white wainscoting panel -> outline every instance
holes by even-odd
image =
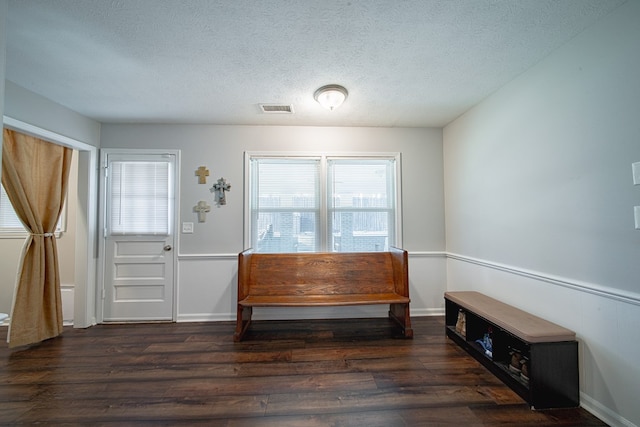
[[[409,252],[409,276],[411,305],[410,307],[412,316],[444,315],[444,294],[447,285],[446,268],[446,254],[443,252]]]
[[[234,320],[236,315],[237,295],[237,254],[219,254],[217,255],[178,255],[178,264],[177,321],[223,321]]]
[[[63,313],[63,325],[73,325],[74,319],[74,300],[75,294],[74,289],[74,285],[62,284],[61,287],[62,311]]]
[[[237,300],[237,255],[223,254],[219,255],[178,255],[178,282],[177,321],[222,321],[235,320]],[[443,296],[446,286],[446,258],[444,252],[409,253],[409,272],[411,307],[411,316],[440,315],[444,313],[444,301]],[[388,307],[378,306],[354,306],[348,307],[298,308],[255,308],[253,318],[257,320],[278,319],[299,319],[361,317],[378,317],[387,316]]]

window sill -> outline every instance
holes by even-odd
[[[29,234],[25,232],[18,232],[20,231],[10,232],[11,231],[4,232],[0,231],[0,239],[13,239],[17,240],[19,239],[23,240],[27,238]],[[58,231],[54,233],[54,234],[56,238],[60,238],[64,233],[65,232],[59,231]]]

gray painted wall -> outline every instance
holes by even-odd
[[[448,289],[476,289],[577,331],[580,343],[581,403],[614,425],[640,425],[640,411],[636,396],[640,396],[640,333],[636,327],[640,314],[640,231],[634,228],[633,207],[640,205],[640,186],[633,186],[631,163],[640,161],[640,24],[640,2],[633,0],[618,9],[444,129],[445,200]]]
[[[179,234],[177,281],[177,320],[229,320],[235,317],[237,254],[244,249],[244,151],[351,153],[371,152],[400,152],[402,157],[403,229],[403,247],[415,255],[410,258],[410,287],[413,314],[441,312],[443,304],[442,294],[445,288],[443,172],[442,165],[442,133],[440,129],[396,128],[357,128],[254,126],[162,125],[103,124],[100,144],[104,148],[164,148],[181,150],[180,199],[180,222],[194,222],[194,234]],[[347,317],[375,315],[357,308],[337,308],[315,313],[311,310],[275,310],[269,313],[256,313],[256,318],[272,316],[276,318],[295,317]],[[213,182],[223,176],[232,186],[225,206],[215,207],[210,189]],[[205,223],[199,223],[193,209],[199,200],[206,200],[213,206]],[[198,184],[195,172],[199,166],[206,166],[210,171],[207,185]]]
[[[243,155],[244,151],[307,152],[402,152],[402,172],[404,247],[411,251],[444,251],[444,231],[442,148],[442,132],[438,129],[390,128],[357,128],[249,126],[129,125],[117,125],[103,124],[102,129],[101,148],[169,148],[182,150],[182,166],[180,193],[180,216],[183,221],[195,222],[195,234],[180,235],[180,251],[184,254],[221,253],[237,253],[243,249]],[[213,208],[206,223],[198,223],[193,208],[200,199],[213,201],[209,188],[221,176],[233,185],[226,206]],[[206,166],[211,171],[206,185],[199,185],[194,171],[200,166]]]
[[[616,11],[596,28],[587,31],[445,129],[447,251],[541,271],[630,292],[640,292],[640,230],[634,230],[633,206],[640,204],[640,186],[633,186],[631,164],[640,160],[640,85],[637,80],[640,73],[640,3],[634,1]]]
[[[5,81],[5,115],[14,119],[36,126],[40,128],[84,143],[96,147],[100,147],[100,123],[88,118],[17,85],[9,81]]]

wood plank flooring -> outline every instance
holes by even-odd
[[[514,393],[445,336],[443,317],[417,317],[412,319],[415,336],[413,340],[396,339],[397,329],[386,319],[323,320],[253,322],[244,342],[233,343],[234,322],[99,325],[88,329],[66,328],[62,336],[29,348],[8,349],[6,343],[0,344],[0,425],[42,424],[107,426],[122,425],[293,426],[360,426],[375,427],[448,425],[469,426],[599,426],[606,425],[583,409],[533,411]]]

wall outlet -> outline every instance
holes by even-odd
[[[190,222],[183,222],[182,225],[182,233],[185,234],[192,234],[194,231],[194,223]]]
[[[633,177],[633,181],[634,185],[640,185],[640,162],[637,162],[632,164]]]
[[[635,228],[639,230],[640,230],[640,206],[635,206],[634,208],[635,224]]]

